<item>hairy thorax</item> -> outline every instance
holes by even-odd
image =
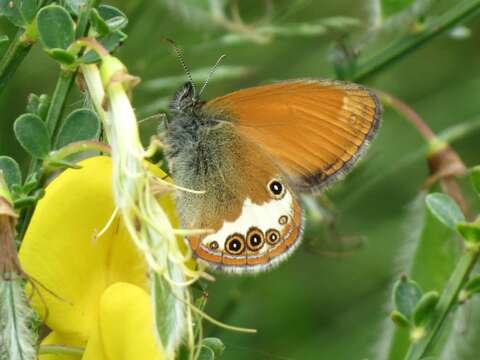
[[[262,176],[268,172],[268,179],[278,171],[265,157],[256,144],[247,141],[235,130],[233,122],[225,116],[204,113],[192,114],[179,113],[174,115],[164,136],[163,140],[166,146],[166,155],[174,182],[178,185],[187,189],[204,192],[200,194],[187,191],[177,191],[177,206],[184,226],[194,228],[219,227],[224,220],[234,219],[239,216],[242,207],[247,196],[255,203],[261,203],[267,200],[264,189],[255,189],[257,182],[250,182],[249,177]],[[202,219],[202,223],[198,223],[198,219]]]

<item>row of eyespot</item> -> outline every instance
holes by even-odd
[[[233,255],[238,255],[244,252],[246,246],[250,251],[258,251],[267,243],[270,245],[274,245],[278,243],[281,238],[281,235],[279,231],[275,229],[269,229],[265,234],[259,229],[253,226],[248,232],[246,238],[242,235],[238,233],[233,234],[228,237],[225,242],[225,250],[229,253]]]

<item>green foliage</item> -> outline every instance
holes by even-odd
[[[51,142],[50,135],[47,128],[41,118],[33,114],[23,114],[15,120],[14,127],[15,134],[17,139],[21,145],[33,158],[40,159],[46,158],[51,148]]]
[[[0,0],[0,15],[5,17],[15,25],[24,28],[31,24],[35,16],[37,8],[37,0]]]
[[[430,291],[422,295],[422,296],[418,301],[415,307],[413,314],[413,323],[418,327],[423,326],[426,322],[432,315],[439,300],[439,296],[438,292],[434,291]]]
[[[0,170],[10,191],[12,191],[12,187],[15,185],[21,184],[22,179],[21,178],[21,173],[20,168],[17,162],[13,158],[6,156],[0,156]]]
[[[436,218],[446,226],[453,230],[456,230],[456,225],[460,223],[465,221],[465,218],[459,207],[457,203],[447,195],[439,193],[435,193],[433,194],[429,194],[426,199],[426,202],[429,209]]]
[[[47,50],[51,51],[54,49],[61,49],[65,50],[74,42],[75,36],[74,23],[70,15],[63,7],[56,5],[50,5],[43,8],[37,13],[37,26],[39,37],[43,45]]]
[[[398,280],[394,286],[393,291],[393,299],[394,309],[404,316],[406,319],[411,320],[416,306],[422,296],[422,291],[418,284],[410,279],[406,276],[402,276],[400,280]]]
[[[14,132],[31,159],[22,158],[6,136],[0,143],[1,149],[14,157],[0,156],[0,169],[5,175],[17,210],[23,210],[18,231],[21,239],[36,203],[43,195],[45,185],[56,170],[77,166],[71,155],[93,150],[88,144],[99,137],[100,125],[96,116],[79,101],[73,80],[79,64],[96,62],[100,59],[94,51],[85,52],[78,39],[87,36],[93,37],[109,51],[117,50],[127,38],[126,31],[134,39],[120,52],[129,67],[144,80],[133,94],[139,114],[149,115],[164,111],[174,89],[186,80],[184,74],[177,76],[178,64],[159,43],[160,36],[170,36],[183,48],[195,82],[203,83],[219,54],[226,53],[228,65],[218,67],[207,90],[216,95],[243,86],[292,77],[331,77],[334,67],[339,77],[353,79],[373,78],[372,87],[393,89],[399,96],[409,100],[435,129],[445,129],[448,139],[463,139],[460,155],[467,164],[478,163],[476,128],[470,118],[479,111],[467,103],[478,91],[476,76],[464,69],[473,68],[467,45],[448,39],[428,47],[407,65],[423,75],[421,85],[411,86],[417,79],[405,75],[405,68],[390,66],[443,32],[451,29],[479,10],[480,0],[445,1],[438,11],[424,12],[433,1],[377,0],[380,22],[368,30],[356,3],[343,5],[325,2],[245,2],[222,0],[141,2],[112,0],[123,9],[88,0],[36,1],[32,0],[0,0],[0,15],[23,31],[14,36],[0,35],[0,50],[9,45],[0,64],[0,92],[5,87],[37,38],[45,51],[29,54],[24,69],[28,69],[15,79],[13,89],[44,91],[55,88],[51,94],[30,95],[25,114],[18,116],[24,107],[25,99],[4,96],[5,120],[0,121],[2,135],[12,131],[8,118],[15,119]],[[213,303],[207,310],[217,312],[218,318],[258,325],[267,336],[240,338],[236,334],[220,333],[227,343],[240,340],[245,350],[227,349],[226,358],[254,357],[258,347],[272,356],[299,358],[365,358],[376,329],[386,283],[392,275],[392,254],[404,238],[399,230],[404,220],[400,212],[424,180],[424,170],[405,168],[405,164],[419,164],[425,153],[402,122],[385,121],[376,154],[363,163],[364,169],[374,169],[362,179],[374,201],[356,201],[353,217],[343,210],[358,196],[360,186],[340,186],[329,193],[343,218],[341,232],[354,230],[368,236],[370,245],[359,253],[342,260],[313,258],[312,254],[299,254],[295,263],[264,276],[248,280],[248,286],[239,291],[240,280],[218,276],[217,283],[209,287]],[[422,192],[420,204],[411,214],[417,221],[407,229],[411,248],[401,266],[401,271],[410,274],[396,283],[393,296],[394,308],[390,316],[396,325],[380,335],[388,348],[378,359],[395,360],[432,358],[424,349],[409,353],[412,338],[421,342],[436,333],[441,334],[431,348],[440,355],[448,337],[459,336],[451,331],[450,320],[455,318],[458,285],[462,288],[459,298],[464,303],[480,290],[478,275],[465,282],[470,269],[468,260],[460,260],[461,270],[452,281],[447,281],[459,266],[460,235],[466,240],[467,248],[476,248],[480,236],[478,223],[469,223],[451,198],[443,194],[430,194],[425,203]],[[169,303],[168,284],[157,283],[157,326],[166,340],[174,329],[173,321],[161,321],[175,310],[162,304]],[[217,338],[204,338],[200,343],[200,359],[218,359],[226,346]],[[156,131],[161,114],[140,123],[145,146]],[[56,75],[43,71],[45,53],[62,66],[57,85],[50,82]],[[480,170],[478,166],[471,171],[471,182],[480,194]],[[462,136],[453,127],[459,118],[468,128]],[[398,30],[390,37],[382,32],[395,22]],[[447,86],[438,86],[445,73],[454,80]],[[201,337],[201,318],[195,321],[196,337]],[[442,55],[434,67],[429,60],[440,51]],[[448,314],[444,323],[431,321],[442,314]],[[210,337],[222,330],[207,328],[205,333]],[[476,25],[472,24],[471,38],[477,40]],[[195,303],[202,310],[206,302],[200,297]],[[22,185],[19,161],[27,178]],[[387,180],[386,174],[397,168],[402,168]],[[318,286],[309,288],[313,273]],[[472,213],[478,210],[477,202],[472,202]],[[448,68],[457,62],[467,65]],[[325,18],[325,13],[342,15]],[[185,21],[179,27],[178,16]],[[1,30],[10,35],[10,27]],[[327,61],[327,47],[332,50]],[[370,77],[383,71],[383,76]],[[384,117],[392,118],[388,110]],[[92,151],[104,151],[99,146]]]
[[[48,96],[49,95],[43,94],[39,96],[35,94],[30,94],[26,110],[29,113],[31,113],[38,116],[42,119],[45,119],[50,105],[50,100]]]
[[[221,340],[217,338],[206,338],[202,340],[200,354],[198,360],[212,360],[217,359],[221,356],[225,349],[225,346]]]
[[[460,223],[456,225],[456,230],[460,233],[467,243],[476,244],[480,244],[480,223]]]
[[[59,131],[56,139],[55,148],[59,149],[74,142],[93,140],[97,139],[100,133],[100,122],[96,114],[92,111],[88,109],[77,109],[68,115]]]

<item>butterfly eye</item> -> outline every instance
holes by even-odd
[[[257,251],[261,249],[263,247],[264,243],[264,237],[263,233],[260,229],[256,228],[252,228],[248,231],[247,238],[247,244],[248,248],[252,251]]]
[[[276,199],[282,199],[285,193],[285,188],[282,183],[275,179],[274,179],[269,182],[267,186],[268,190],[272,196]]]
[[[245,248],[245,240],[243,236],[239,234],[234,234],[230,236],[226,239],[225,246],[225,250],[229,253],[233,255],[237,255],[243,252]]]
[[[279,230],[271,229],[267,231],[266,236],[266,240],[268,244],[273,245],[277,244],[280,241],[281,237]]]

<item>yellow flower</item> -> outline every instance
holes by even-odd
[[[82,162],[79,170],[69,169],[56,178],[47,188],[45,196],[38,204],[20,250],[20,259],[25,272],[42,286],[38,288],[42,296],[34,294],[32,300],[33,307],[38,312],[52,332],[42,343],[86,348],[82,360],[120,360],[125,359],[159,360],[165,358],[164,351],[155,338],[151,300],[148,291],[147,267],[143,258],[131,240],[127,231],[117,216],[100,237],[95,236],[109,221],[115,209],[112,193],[112,167],[110,157],[95,157]],[[169,196],[163,196],[160,203],[172,222],[176,223],[173,203]],[[55,355],[41,355],[40,360],[56,360],[79,359],[79,356]]]

